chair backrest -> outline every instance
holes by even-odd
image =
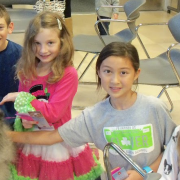
[[[146,0],[130,0],[128,1],[124,4],[124,10],[127,17],[127,20],[134,20],[133,22],[129,22],[127,23],[129,27],[133,34],[137,33],[136,32],[135,30],[136,24],[135,25],[136,21],[135,21],[140,15],[139,11],[140,7],[146,3]]]
[[[171,33],[174,38],[174,39],[179,43],[174,44],[174,45],[171,45],[171,47],[169,47],[167,51],[168,59],[171,65],[175,75],[176,75],[177,80],[178,80],[180,86],[180,58],[179,60],[180,54],[180,50],[179,48],[175,48],[177,47],[176,45],[179,45],[180,41],[180,13],[177,14],[171,18],[168,22],[168,26]]]
[[[180,43],[180,13],[177,14],[169,20],[168,25],[170,32],[171,30],[172,35],[176,41]]]
[[[27,4],[34,5],[35,4],[37,0],[0,0],[0,4],[3,4],[5,6],[12,6],[14,4]]]

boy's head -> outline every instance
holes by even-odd
[[[4,18],[6,22],[7,26],[11,23],[11,20],[9,15],[5,7],[5,6],[0,4],[0,18]]]
[[[6,9],[3,5],[0,4],[0,51],[2,51],[7,47],[7,43],[8,43],[6,39],[7,39],[7,35],[12,33],[14,27],[13,23],[12,23],[9,15]]]

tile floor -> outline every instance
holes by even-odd
[[[170,44],[175,42],[169,31],[167,26],[147,26],[142,28],[138,31],[151,57],[154,57],[159,54],[167,50]],[[73,102],[73,106],[90,106],[101,100],[105,94],[103,91],[97,93],[95,85],[82,85],[80,84],[76,95]],[[84,15],[76,14],[72,14],[73,26],[73,31],[74,35],[81,34],[95,34],[94,25],[96,18],[95,14],[82,14]],[[177,13],[171,11],[171,15],[163,11],[142,11],[140,17],[137,22],[137,26],[140,23],[145,23],[166,22]],[[174,109],[171,114],[174,121],[178,124],[180,124],[180,116],[178,112],[180,108],[180,88],[174,88],[168,90],[174,104]],[[139,85],[138,92],[143,93],[149,95],[157,96],[161,89],[161,87],[143,85]],[[82,80],[85,81],[95,81],[95,63],[93,63],[90,68],[85,75]],[[115,33],[122,29],[126,27],[126,24],[120,23],[119,24],[111,23],[110,28],[110,33]],[[15,34],[9,35],[9,39],[10,39],[18,43],[22,44],[24,35],[23,33],[18,33],[20,34]],[[147,58],[139,43],[137,39],[136,39],[131,43],[137,47],[141,59]],[[77,67],[84,54],[83,52],[75,52],[74,61],[75,67]],[[77,116],[82,111],[73,109],[72,111],[73,117]],[[125,18],[124,12],[120,12],[119,19]],[[164,94],[161,98],[166,102],[168,102]],[[78,71],[79,75],[82,71],[84,66]],[[87,61],[94,55],[90,54]],[[102,153],[100,153],[101,161],[102,163]]]

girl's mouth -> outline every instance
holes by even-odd
[[[110,88],[113,92],[117,92],[121,90],[123,88],[117,87],[110,87]]]

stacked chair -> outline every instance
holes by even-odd
[[[173,109],[173,104],[171,99],[167,91],[168,88],[179,87],[180,85],[180,50],[177,45],[180,45],[180,13],[178,13],[178,14],[171,18],[168,23],[164,23],[165,25],[167,24],[170,31],[172,35],[177,42],[176,42],[168,47],[166,52],[163,53],[154,58],[150,58],[141,60],[140,63],[141,71],[140,76],[138,82],[139,84],[143,84],[157,86],[161,86],[162,90],[161,91],[157,97],[159,98],[165,92],[166,95],[171,106],[170,111],[170,113]],[[140,24],[142,25],[137,26],[137,33],[139,28],[139,27],[147,25],[145,24]],[[149,25],[160,25],[159,24],[152,24],[147,24]]]
[[[125,6],[103,6],[101,7],[112,8],[123,8],[127,19],[124,20],[120,19],[116,20],[112,19],[99,19],[95,24],[95,30],[97,34],[98,35],[78,35],[73,38],[73,40],[74,46],[76,51],[79,51],[86,52],[86,54],[80,63],[77,69],[78,71],[81,66],[85,60],[88,54],[91,53],[95,54],[93,58],[92,58],[83,72],[79,78],[79,82],[80,81],[82,77],[83,77],[87,70],[94,60],[98,55],[100,53],[104,46],[110,43],[115,41],[126,42],[132,42],[132,40],[136,38],[136,34],[137,35],[135,30],[136,26],[136,21],[140,16],[140,14],[139,9],[145,4],[146,0],[129,0],[123,5]],[[102,22],[113,22],[120,23],[119,26],[122,23],[127,23],[128,28],[124,29],[113,35],[106,35],[102,36],[100,35],[97,27],[99,22],[100,23],[104,23]],[[98,13],[98,9],[97,12],[97,16],[99,16]]]

